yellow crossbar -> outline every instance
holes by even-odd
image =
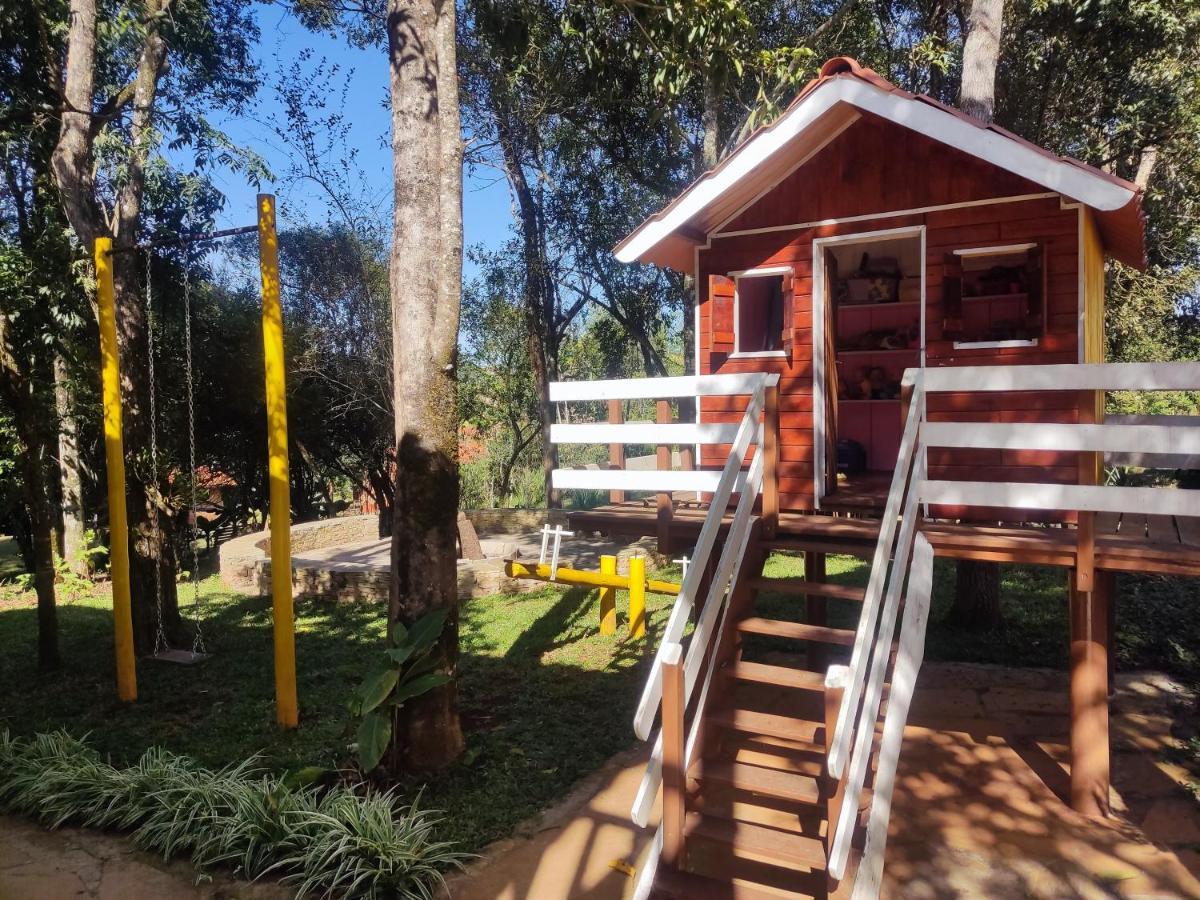
[[[556,571],[555,583],[602,588],[629,589],[630,577],[598,571],[578,570],[560,567]],[[529,579],[550,582],[550,566],[545,564],[529,565],[516,561],[507,561],[505,571],[508,577]],[[644,579],[645,590],[651,593],[678,595],[680,588],[680,584],[652,579]]]

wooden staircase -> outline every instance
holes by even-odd
[[[855,630],[828,625],[831,604],[839,605],[839,623],[855,618],[865,596],[864,589],[824,582],[824,552],[789,545],[788,550],[805,550],[805,577],[771,578],[763,572],[773,542],[761,541],[754,530],[739,580],[733,587],[727,625],[711,664],[715,666],[697,751],[686,772],[673,774],[668,729],[664,726],[664,849],[650,896],[657,898],[811,898],[836,896],[838,883],[826,875],[830,822],[838,819],[842,787],[828,775],[827,756],[842,697],[840,686],[826,686],[828,665],[843,661],[855,640]],[[663,677],[664,724],[672,716],[670,676]],[[865,811],[871,795],[866,791],[860,804]]]

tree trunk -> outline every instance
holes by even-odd
[[[962,82],[960,92],[960,107],[964,112],[985,123],[991,123],[994,117],[996,77],[1000,53],[1004,0],[972,0],[968,19],[963,51]]]
[[[449,608],[451,613],[437,650],[441,671],[454,673],[458,653],[456,533],[458,502],[456,347],[461,286],[461,141],[458,110],[453,4],[443,0],[388,0],[388,18],[394,195],[394,234],[390,265],[397,468],[392,541],[392,581],[388,621],[412,622],[434,609]],[[395,751],[409,769],[425,772],[453,763],[465,745],[458,716],[457,685],[453,682],[406,703],[397,719]]]
[[[61,664],[58,647],[54,552],[54,516],[47,477],[49,410],[42,408],[30,362],[12,349],[7,321],[0,315],[0,386],[12,410],[20,446],[18,454],[21,461],[24,486],[24,504],[30,527],[30,565],[37,597],[38,644],[38,668],[44,671],[56,670]]]
[[[954,602],[947,616],[947,623],[966,630],[985,632],[995,630],[1001,623],[1000,596],[1000,574],[999,565],[995,563],[961,559],[957,564]]]
[[[90,572],[90,561],[85,555],[85,535],[86,525],[83,508],[81,466],[78,447],[78,426],[71,400],[70,379],[66,360],[60,352],[54,359],[55,400],[58,428],[58,465],[62,527],[61,551],[67,565],[76,575],[87,576]]]

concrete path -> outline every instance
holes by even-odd
[[[293,892],[273,883],[251,884],[221,876],[196,884],[196,872],[184,862],[166,863],[155,856],[137,851],[127,837],[82,829],[47,831],[24,819],[0,816],[0,900],[65,900],[69,898],[94,898],[98,900],[211,900],[236,897],[240,900],[282,900],[294,896]]]

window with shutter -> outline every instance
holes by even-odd
[[[943,278],[943,331],[945,337],[953,339],[955,348],[990,348],[1036,346],[1045,332],[1045,282],[1044,245],[1026,244],[960,249],[946,256]]]

